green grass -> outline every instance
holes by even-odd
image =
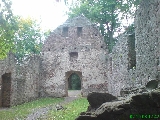
[[[81,98],[77,99],[69,103],[64,106],[66,109],[57,111],[55,110],[50,111],[48,115],[48,120],[75,120],[76,117],[78,117],[78,115],[82,112],[86,111],[89,104],[86,98]]]
[[[13,119],[18,118],[18,120],[24,120],[24,119],[28,114],[32,112],[33,109],[41,107],[48,106],[52,104],[57,103],[65,99],[63,98],[43,98],[36,100],[32,102],[25,103],[21,105],[14,106],[8,109],[4,110],[0,110],[0,120],[15,120]]]

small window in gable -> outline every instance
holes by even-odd
[[[78,52],[71,52],[69,53],[70,57],[70,61],[74,61],[77,60],[78,56]]]
[[[62,36],[64,37],[68,37],[68,27],[63,27]]]
[[[77,35],[78,37],[82,36],[82,27],[77,27]]]

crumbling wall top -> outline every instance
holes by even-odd
[[[91,23],[90,20],[85,17],[86,16],[81,15],[73,18],[71,18],[67,19],[63,24],[58,27],[75,27],[73,26],[79,27],[83,27],[87,25],[93,25],[92,21]]]

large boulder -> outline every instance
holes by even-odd
[[[108,93],[98,93],[94,92],[89,94],[88,93],[87,99],[90,105],[88,108],[88,111],[92,111],[90,110],[95,109],[97,108],[101,105],[106,102],[110,102],[117,99],[116,97]]]
[[[126,120],[133,119],[133,117],[137,117],[137,119],[151,119],[158,117],[155,115],[159,115],[160,111],[160,89],[155,90],[142,93],[134,94],[130,95],[123,100],[119,101],[118,100],[116,101],[103,103],[100,107],[93,112],[87,112],[80,115],[76,120]],[[135,115],[139,115],[140,116],[135,116]]]

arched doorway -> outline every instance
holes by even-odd
[[[6,73],[2,75],[2,80],[1,91],[0,95],[1,94],[0,100],[1,104],[1,107],[10,107],[10,102],[11,88],[11,73]]]
[[[78,71],[69,71],[65,73],[66,79],[66,96],[76,96],[81,95],[82,81],[82,72]]]
[[[80,78],[76,73],[72,73],[68,79],[68,90],[81,90],[81,82]]]

